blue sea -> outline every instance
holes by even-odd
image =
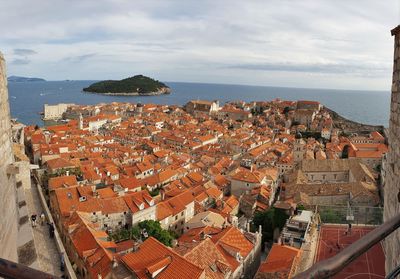
[[[82,88],[86,87],[95,81],[47,81],[45,82],[8,82],[9,96],[12,117],[25,124],[37,124],[42,127],[43,122],[39,113],[43,111],[43,104],[71,103],[80,104],[91,104],[117,102],[172,104],[183,105],[190,100],[196,99],[219,100],[221,104],[225,102],[234,100],[255,101],[271,100],[277,98],[288,100],[316,100],[347,118],[362,123],[388,126],[390,102],[390,91],[367,91],[345,90],[315,89],[259,86],[215,84],[171,82],[165,82],[172,90],[172,94],[157,96],[108,96],[96,94],[83,93]]]

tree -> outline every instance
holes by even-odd
[[[158,195],[159,195],[160,190],[161,189],[157,188],[151,191],[149,191],[149,194],[153,197],[157,196]]]
[[[160,223],[157,221],[150,220],[146,220],[138,223],[138,225],[128,229],[124,228],[114,232],[108,237],[112,240],[119,242],[120,241],[131,239],[137,240],[142,239],[146,239],[151,236],[155,238],[162,243],[167,246],[172,246],[172,242],[176,237],[174,233],[167,230],[162,229]]]
[[[349,154],[348,154],[349,152],[350,145],[349,147],[349,145],[345,145],[342,152],[342,159],[347,159]]]
[[[330,208],[326,208],[325,210],[320,210],[319,214],[322,221],[322,222],[327,223],[342,223],[342,221],[344,217],[341,218],[338,214],[338,212],[336,212]]]
[[[254,217],[253,221],[255,228],[259,227],[260,224],[262,226],[263,242],[268,241],[272,241],[273,239],[273,233],[275,229],[275,228],[279,228],[281,230],[285,224],[289,216],[286,214],[284,210],[273,208],[271,208],[267,210],[262,212],[257,212]]]
[[[284,113],[287,118],[288,116],[288,114],[291,110],[291,108],[287,106],[285,107],[284,107],[283,111],[283,115]]]
[[[301,204],[298,204],[296,208],[298,210],[305,210],[305,206]]]
[[[174,239],[172,233],[166,230],[162,229],[159,221],[150,220],[147,220],[140,222],[138,226],[143,231],[144,229],[147,233],[149,238],[151,236],[155,238],[159,241],[167,246],[171,246]]]

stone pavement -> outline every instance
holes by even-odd
[[[25,194],[26,202],[28,207],[29,215],[36,214],[38,217],[37,227],[33,228],[33,234],[34,242],[36,250],[39,267],[40,270],[59,277],[64,274],[60,270],[60,255],[57,249],[56,245],[55,240],[49,237],[49,232],[48,227],[45,223],[42,227],[40,224],[39,216],[44,210],[42,207],[39,197],[38,190],[37,190],[33,180],[31,180],[32,186],[30,189],[25,189]]]

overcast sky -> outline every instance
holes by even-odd
[[[41,77],[51,80],[78,79],[119,79],[137,74],[144,74],[163,81],[177,81],[324,88],[379,90],[390,90],[393,49],[393,40],[389,31],[399,23],[399,5],[397,0],[305,0],[220,1],[182,0],[176,1],[124,0],[70,0],[66,1],[52,0],[15,0],[9,1],[1,0],[0,17],[0,48],[8,63],[8,74]]]

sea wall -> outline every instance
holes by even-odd
[[[5,258],[14,261],[18,261],[17,252],[17,243],[18,229],[17,222],[18,218],[17,205],[17,198],[14,172],[15,170],[13,167],[14,158],[12,150],[10,112],[7,85],[5,61],[1,53],[0,54],[0,212],[1,216],[0,221],[0,258]]]

